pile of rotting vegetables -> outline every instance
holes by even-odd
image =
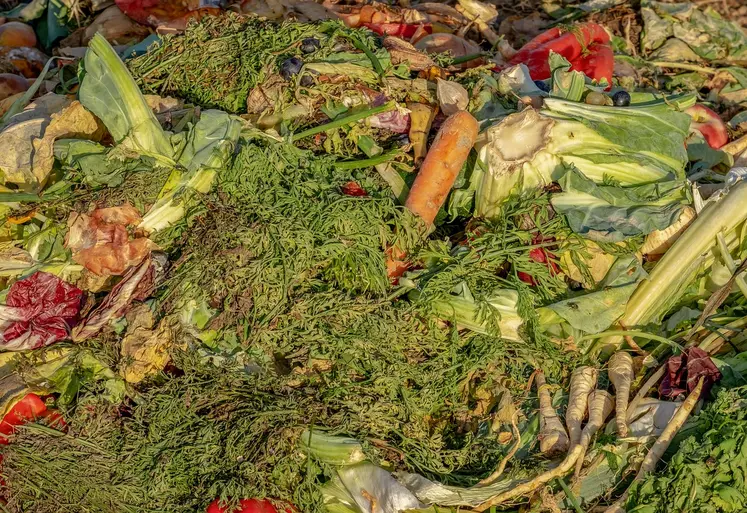
[[[0,511],[38,513],[327,512],[331,513],[478,512],[734,512],[747,510],[747,332],[747,36],[739,21],[746,13],[720,2],[701,7],[687,3],[545,2],[533,13],[476,0],[397,7],[373,4],[249,1],[227,8],[121,1],[101,12],[103,4],[34,2],[14,7],[0,33],[8,74],[2,76],[0,231],[0,406]]]

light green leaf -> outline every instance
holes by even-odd
[[[78,98],[84,106],[102,120],[121,150],[128,150],[138,155],[148,155],[165,165],[173,165],[173,149],[168,136],[161,126],[121,60],[108,42],[100,34],[96,34],[90,43],[84,61],[84,69]]]
[[[595,241],[618,242],[633,236],[645,234],[668,227],[677,220],[683,207],[689,203],[688,190],[685,183],[680,181],[672,181],[628,187],[597,185],[576,169],[570,169],[558,180],[563,192],[554,195],[551,201],[554,208],[559,212],[565,215],[572,230],[577,233]]]
[[[551,96],[572,101],[580,101],[585,90],[585,77],[583,73],[576,71],[571,71],[571,66],[568,60],[554,52],[550,52],[549,61],[549,65],[551,70],[552,84]]]
[[[646,273],[634,255],[617,258],[596,291],[552,304],[547,307],[561,317],[574,328],[586,333],[598,333],[604,331],[623,315],[628,300],[636,288],[639,281],[646,277]]]

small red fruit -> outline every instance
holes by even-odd
[[[349,196],[357,196],[355,197],[367,196],[366,190],[362,188],[360,184],[354,181],[349,181],[341,187],[342,193]]]
[[[292,505],[282,506],[280,511],[269,499],[241,499],[238,507],[230,511],[225,507],[221,506],[220,500],[216,499],[207,508],[206,513],[297,513],[297,511]]]
[[[712,148],[717,149],[723,146],[727,143],[729,138],[727,128],[716,112],[702,105],[696,104],[684,111],[692,117],[691,128],[700,132],[708,144]]]

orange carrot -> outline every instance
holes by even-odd
[[[404,205],[409,209],[424,220],[428,225],[432,224],[439,210],[443,204],[472,148],[478,135],[478,123],[472,115],[465,111],[460,111],[450,116],[443,124],[425,158]]]

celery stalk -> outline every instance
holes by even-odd
[[[666,253],[650,274],[648,279],[641,282],[629,300],[620,324],[627,328],[644,325],[657,320],[677,299],[688,282],[701,267],[709,250],[715,245],[717,236],[721,233],[727,233],[733,230],[747,218],[747,182],[742,181],[731,188],[727,195],[718,202],[708,205]],[[621,343],[622,337],[616,336],[604,340],[605,349],[614,348]]]

